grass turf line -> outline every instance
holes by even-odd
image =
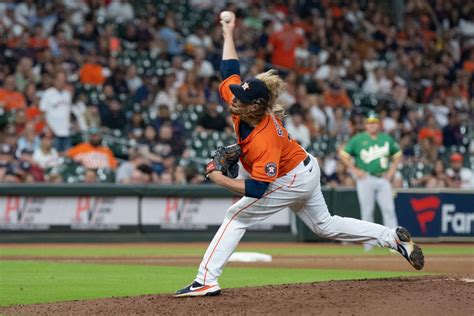
[[[191,282],[196,272],[196,267],[180,267],[158,266],[95,264],[88,264],[24,261],[0,261],[0,306],[6,306],[20,304],[28,304],[100,298],[116,296],[133,296],[146,294],[171,293]],[[225,288],[325,281],[330,280],[338,280],[357,279],[420,275],[420,272],[395,272],[306,269],[266,268],[234,268],[228,267],[220,279],[221,286]]]
[[[72,248],[67,245],[51,247],[44,245],[44,247],[31,247],[18,245],[14,248],[0,246],[0,258],[3,256],[19,256],[56,257],[118,257],[171,256],[175,257],[186,256],[202,256],[206,249],[206,245],[178,247],[171,248],[165,245],[155,245],[151,244],[150,246],[132,247],[133,246],[114,247],[100,246],[76,247]],[[284,247],[275,247],[265,248],[247,247],[243,244],[238,247],[237,251],[245,251],[260,252],[276,256],[278,255],[287,256],[313,256],[354,255],[389,255],[388,249],[375,248],[367,254],[364,250],[362,246],[343,246],[339,245],[319,247],[317,244],[308,244]],[[474,247],[470,246],[452,247],[435,247],[428,245],[422,245],[423,251],[426,255],[474,255]]]

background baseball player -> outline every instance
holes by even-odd
[[[206,170],[207,177],[217,184],[243,197],[228,209],[223,222],[210,244],[199,267],[194,283],[176,292],[175,297],[217,295],[221,291],[218,280],[227,261],[239,243],[247,228],[288,207],[299,216],[314,233],[327,238],[356,242],[369,242],[373,244],[398,250],[416,269],[422,269],[424,262],[422,251],[412,240],[408,231],[401,227],[393,229],[380,225],[349,218],[332,216],[329,212],[321,191],[320,178],[320,170],[316,159],[307,153],[298,143],[291,139],[280,121],[273,113],[273,107],[277,98],[283,91],[284,83],[272,70],[241,82],[238,57],[234,46],[233,33],[235,22],[235,14],[227,12],[230,17],[227,22],[222,20],[224,41],[221,68],[222,82],[220,86],[221,97],[228,103],[236,135],[241,151],[240,161],[247,175],[246,179],[233,179],[225,176],[216,166],[222,165],[221,161],[211,161]]]
[[[353,136],[340,152],[340,157],[343,163],[345,163],[356,178],[356,185],[362,220],[374,222],[374,214],[375,202],[376,200],[381,210],[384,225],[393,228],[398,226],[392,191],[391,182],[398,165],[402,158],[402,152],[393,138],[389,135],[379,131],[380,127],[379,117],[376,112],[370,111],[365,119],[365,131],[357,134]],[[365,249],[370,250],[371,246],[366,244]],[[353,161],[352,157],[354,157],[355,163]]]

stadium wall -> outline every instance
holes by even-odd
[[[19,241],[52,241],[56,242],[87,241],[208,241],[221,223],[226,209],[239,198],[227,191],[214,185],[189,185],[185,186],[167,185],[162,186],[87,184],[54,184],[48,185],[40,184],[22,185],[0,184],[0,242]],[[474,241],[474,191],[409,189],[395,191],[395,202],[399,224],[405,226],[419,239],[427,241]],[[280,241],[320,241],[308,228],[287,209],[254,226],[246,235],[245,240]],[[359,207],[355,190],[346,188],[324,188],[323,192],[330,211],[336,215],[360,218]],[[376,208],[375,219],[378,224],[382,222],[380,212]]]

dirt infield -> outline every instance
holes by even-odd
[[[448,277],[421,277],[419,278],[406,278],[348,281],[334,281],[317,283],[230,289],[225,290],[221,296],[215,297],[177,299],[169,295],[151,295],[93,300],[22,306],[16,306],[0,309],[0,313],[6,314],[63,315],[189,315],[203,314],[224,315],[236,314],[313,315],[432,315],[470,315],[474,309],[474,280]]]
[[[474,310],[474,255],[430,255],[427,259],[424,271],[438,273],[443,275],[403,278],[397,278],[370,280],[338,281],[233,289],[224,289],[222,295],[218,297],[176,299],[169,295],[150,295],[31,305],[0,308],[0,314],[11,315],[133,315],[230,314],[266,314],[369,315],[444,315],[471,315]],[[272,263],[229,263],[229,266],[262,267],[320,268],[392,271],[406,271],[410,265],[396,253],[392,256],[365,255],[355,256],[274,256]],[[50,261],[125,264],[198,266],[201,258],[193,256],[110,257],[11,257],[2,256],[1,260],[45,260]],[[248,249],[272,245],[253,243],[246,245]],[[165,244],[162,246],[185,247],[185,244]],[[285,244],[272,244],[278,247]],[[102,247],[96,244],[90,247]],[[296,248],[300,244],[291,244]],[[325,248],[320,243],[317,247]],[[116,245],[106,245],[110,248]]]

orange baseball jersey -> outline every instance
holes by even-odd
[[[110,149],[106,147],[95,147],[88,143],[82,143],[70,148],[67,152],[67,156],[68,156],[81,163],[84,167],[93,169],[102,168],[106,168],[115,169],[118,163]]]
[[[261,181],[270,182],[288,173],[307,157],[306,151],[295,141],[289,137],[288,133],[279,120],[272,114],[267,114],[243,141],[240,137],[239,132],[240,116],[232,115],[232,119],[238,142],[242,150],[242,154],[240,159],[243,166],[251,175],[252,179]],[[234,74],[225,79],[221,84],[219,90],[222,97],[229,105],[232,102],[233,94],[228,86],[232,84],[240,84],[241,80],[240,76]]]

